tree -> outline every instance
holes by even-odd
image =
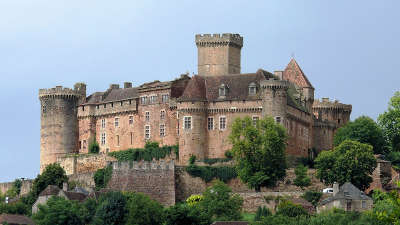
[[[394,191],[387,193],[376,190],[373,195],[374,202],[373,215],[376,219],[387,224],[400,225],[400,194],[396,191]],[[397,182],[397,185],[400,189],[400,182]]]
[[[165,225],[209,225],[211,222],[208,215],[201,211],[199,207],[196,205],[191,206],[187,204],[177,204],[175,205],[170,207],[165,210]]]
[[[232,192],[231,188],[222,182],[217,180],[212,186],[207,188],[203,195],[204,196],[203,200],[199,202],[199,206],[201,210],[213,220],[224,221],[237,220],[241,220],[241,208],[243,203],[243,199],[239,195],[230,193]]]
[[[128,200],[126,206],[127,211],[126,218],[126,225],[155,225],[162,224],[163,218],[163,207],[157,202],[151,199],[147,196],[141,193],[126,193],[125,195]]]
[[[243,182],[247,183],[250,188],[254,188],[258,191],[260,191],[261,187],[276,185],[276,182],[284,178],[286,174],[286,159],[285,152],[287,136],[284,127],[269,117],[258,121],[254,127],[251,117],[245,117],[244,119],[238,118],[235,120],[232,126],[232,132],[229,138],[233,145],[232,151],[236,162],[236,167],[238,175]]]
[[[77,202],[66,200],[66,198],[53,196],[47,201],[46,205],[39,205],[39,211],[33,215],[34,222],[38,225],[84,225],[84,223],[81,216],[82,208]]]
[[[324,151],[319,154],[315,161],[315,166],[317,170],[317,177],[326,184],[329,185],[337,182],[342,185],[346,182],[350,182],[361,190],[367,189],[372,181],[371,175],[375,168],[377,163],[372,150],[372,146],[368,144],[363,144],[356,141],[346,140],[331,151]]]
[[[98,154],[100,150],[99,144],[98,143],[95,139],[94,137],[91,142],[89,144],[89,153]]]
[[[318,205],[320,198],[321,200],[322,194],[320,191],[306,191],[301,197],[309,202],[315,207]]]
[[[299,164],[295,169],[295,173],[296,177],[294,181],[294,184],[302,189],[305,187],[310,185],[311,183],[311,178],[307,176],[307,170],[309,169],[302,164]]]
[[[127,211],[126,207],[127,199],[121,192],[110,192],[102,196],[99,200],[99,205],[96,210],[93,220],[92,225],[101,225],[105,224],[112,225],[119,225],[125,223],[125,215]]]
[[[374,154],[383,154],[386,152],[387,146],[382,130],[377,124],[374,120],[369,117],[365,116],[360,116],[355,120],[346,124],[346,125],[338,129],[334,137],[334,146],[337,146],[347,139],[357,141],[362,143],[369,144],[373,147]]]
[[[96,171],[93,178],[94,178],[96,190],[99,190],[103,188],[106,188],[108,183],[111,178],[112,174],[112,166],[109,165],[104,168],[100,169],[99,169]]]
[[[277,211],[276,214],[279,215],[283,215],[289,217],[295,217],[304,216],[308,215],[308,212],[300,205],[295,204],[289,201],[285,200],[286,201],[282,201],[277,207]]]
[[[391,151],[400,151],[400,93],[398,90],[391,99],[389,103],[388,110],[382,114],[379,115],[378,119],[378,123],[383,130],[384,135],[386,139],[389,144],[389,147]]]

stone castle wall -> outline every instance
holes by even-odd
[[[22,183],[20,195],[24,195],[28,193],[29,193],[30,189],[31,189],[33,180],[23,180]],[[5,194],[8,190],[12,189],[13,185],[13,182],[7,182],[3,183],[0,183],[0,193]]]
[[[73,155],[69,155],[62,157],[58,157],[57,161],[64,169],[65,170],[67,175],[80,174],[84,174],[88,173],[95,172],[99,169],[106,167],[109,163],[110,162],[116,161],[116,159],[107,155],[108,154],[77,154]]]

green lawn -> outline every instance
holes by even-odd
[[[242,213],[243,219],[243,221],[247,221],[251,222],[249,221],[254,221],[255,213],[251,213],[246,212]]]

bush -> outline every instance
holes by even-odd
[[[162,224],[163,218],[163,209],[162,205],[155,201],[150,199],[149,197],[141,193],[126,193],[127,201],[126,207],[127,211],[126,218],[126,224],[133,225],[155,225]]]
[[[168,146],[158,147],[158,143],[156,142],[150,142],[146,143],[145,148],[128,149],[128,150],[112,152],[111,152],[107,154],[115,158],[119,161],[139,161],[143,160],[147,161],[151,161],[154,159],[158,160],[161,159],[165,158],[167,156],[171,155],[172,150],[174,150],[175,155],[179,151],[178,146]]]
[[[94,140],[90,142],[89,147],[89,153],[98,154],[100,150],[100,149],[99,145],[97,141],[93,139]]]
[[[117,225],[125,223],[125,215],[127,212],[126,206],[127,200],[126,196],[119,192],[109,192],[100,198],[99,202],[99,206],[97,207],[96,212],[93,219],[93,225],[101,225],[105,224],[110,225]]]
[[[233,159],[233,155],[232,151],[226,151],[224,154],[226,158],[231,159]]]
[[[95,172],[94,176],[95,186],[97,190],[99,190],[103,188],[106,188],[108,183],[111,178],[112,174],[112,168],[110,165],[104,168],[100,169],[99,169]]]
[[[187,165],[186,170],[191,176],[195,177],[199,177],[206,182],[209,182],[216,178],[224,182],[227,182],[232,179],[237,177],[236,169],[234,167],[226,166],[210,167],[212,166],[199,166],[192,164],[188,166]]]
[[[289,217],[296,217],[304,215],[308,215],[308,213],[302,206],[294,204],[292,202],[285,200],[284,199],[277,207],[277,215],[281,215]]]
[[[309,202],[315,207],[319,204],[318,203],[322,196],[322,193],[318,191],[306,191],[301,197],[308,201]]]
[[[189,165],[193,165],[194,164],[196,160],[196,156],[195,155],[191,155],[189,159]]]
[[[165,220],[164,225],[207,225],[211,224],[211,222],[208,215],[207,216],[204,212],[200,211],[198,207],[191,207],[185,204],[177,204],[165,210]]]
[[[187,197],[186,202],[189,206],[194,206],[196,205],[203,200],[204,197],[203,196],[198,194],[193,194],[195,195],[191,195],[188,199]]]
[[[256,214],[254,220],[255,221],[261,221],[261,219],[266,217],[272,215],[271,211],[267,208],[264,206],[259,206],[257,209]]]
[[[303,189],[305,187],[310,185],[311,183],[311,178],[307,176],[307,172],[308,168],[301,164],[296,167],[295,172],[296,177],[294,180],[294,184],[299,187]]]
[[[219,163],[228,162],[232,160],[231,158],[207,158],[203,160],[203,162],[209,165],[216,164],[214,163]]]

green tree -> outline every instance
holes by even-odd
[[[98,154],[100,150],[100,148],[98,142],[93,138],[91,142],[89,144],[89,153]]]
[[[302,164],[299,164],[295,169],[295,173],[296,177],[294,180],[294,184],[302,189],[305,187],[309,186],[311,183],[311,179],[308,175],[307,177],[307,170],[309,169]]]
[[[66,198],[53,196],[49,199],[45,205],[39,205],[39,211],[33,215],[34,222],[38,225],[84,225],[83,219],[81,216],[82,208],[77,202],[73,201],[66,200]]]
[[[308,213],[301,205],[297,205],[291,202],[286,200],[287,201],[283,201],[277,206],[277,210],[276,214],[279,215],[283,215],[289,217],[293,217],[304,216],[308,215]]]
[[[165,225],[207,225],[211,224],[211,222],[208,215],[201,211],[199,207],[196,205],[190,206],[187,204],[177,204],[175,205],[170,207],[165,210]]]
[[[126,218],[126,225],[157,225],[162,224],[163,218],[163,207],[157,202],[151,199],[147,196],[141,193],[127,193],[125,194],[128,200],[126,207],[127,211]]]
[[[382,192],[378,190],[375,190],[373,196],[374,202],[373,215],[376,219],[387,224],[400,225],[400,194],[396,191],[394,191],[387,193]],[[398,181],[397,185],[400,189],[400,184]]]
[[[372,181],[371,175],[375,168],[377,163],[372,150],[372,146],[368,144],[363,144],[356,141],[346,140],[330,151],[324,151],[319,154],[315,161],[315,167],[317,170],[317,177],[326,184],[333,184],[335,181],[342,185],[346,182],[350,182],[361,190],[367,189]]]
[[[346,125],[338,129],[334,137],[334,146],[337,146],[347,139],[357,141],[362,143],[369,144],[373,147],[374,154],[383,154],[386,152],[387,146],[382,130],[377,124],[374,120],[369,117],[365,116],[360,116],[355,120],[346,124]]]
[[[199,206],[202,211],[206,214],[213,220],[223,221],[236,220],[241,220],[241,211],[243,200],[239,195],[230,193],[232,192],[231,188],[224,183],[216,180],[213,185],[207,188],[203,195],[204,196],[203,200],[199,202]]]
[[[273,214],[271,212],[267,207],[263,206],[259,206],[257,209],[256,214],[254,218],[254,221],[260,221],[264,218],[269,216]]]
[[[233,145],[232,151],[236,162],[236,167],[238,175],[243,182],[247,183],[249,187],[254,188],[258,191],[263,187],[276,185],[276,182],[284,178],[286,174],[286,161],[285,152],[287,136],[284,127],[269,117],[258,121],[254,127],[251,117],[245,117],[244,119],[238,118],[233,122],[231,135],[229,137]]]
[[[400,93],[398,90],[390,100],[388,108],[388,110],[382,114],[379,115],[378,119],[378,123],[383,130],[384,135],[389,145],[391,151],[400,151]]]
[[[320,191],[306,191],[301,197],[308,201],[309,202],[315,207],[318,205],[320,198],[321,200],[322,194]]]
[[[96,190],[99,190],[103,188],[106,188],[108,183],[111,178],[112,174],[112,166],[108,165],[107,167],[100,169],[98,169],[95,173],[93,178],[94,178]]]
[[[127,199],[121,192],[110,192],[102,196],[99,200],[99,205],[96,210],[92,223],[94,225],[101,225],[105,224],[110,225],[119,225],[125,223],[125,215],[127,211],[126,207]]]

